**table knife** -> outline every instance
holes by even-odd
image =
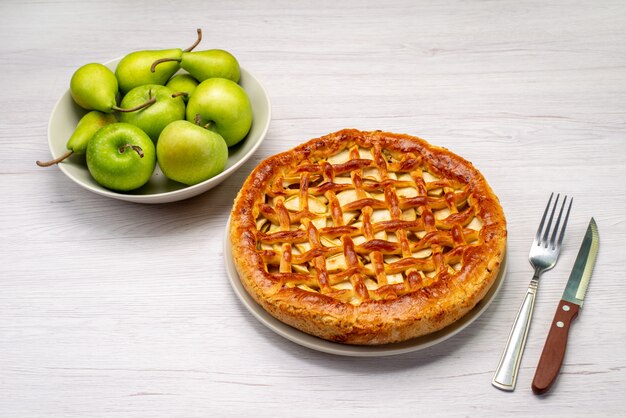
[[[570,327],[572,322],[577,316],[582,305],[595,263],[599,246],[599,235],[595,221],[592,217],[585,235],[564,292],[558,306],[547,337],[536,371],[532,384],[532,389],[535,394],[542,394],[548,391],[551,387],[558,375],[563,361]]]

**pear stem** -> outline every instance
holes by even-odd
[[[135,111],[140,110],[151,105],[156,102],[156,97],[151,97],[149,100],[133,108],[127,109],[121,108],[117,106],[113,106],[112,108],[117,111],[120,112],[126,112],[126,113]]]
[[[153,62],[150,68],[150,70],[153,74],[156,70],[156,66],[161,63],[166,62],[173,62],[171,61],[181,62],[181,58],[163,58],[157,60]],[[182,51],[185,52],[190,52],[201,42],[202,38],[202,31],[199,27],[197,30],[197,38],[195,42],[188,48]]]
[[[142,148],[140,146],[129,144],[128,143],[118,148],[119,153],[125,153],[126,150],[130,149],[134,150],[142,159],[144,155]]]
[[[172,98],[180,97],[181,96],[185,96],[185,97],[189,95],[187,92],[176,92],[171,95]]]
[[[36,161],[36,164],[41,167],[48,167],[58,163],[62,161],[71,156],[74,152],[75,151],[69,150],[60,156],[52,160],[45,162],[40,161]]]
[[[179,58],[163,58],[157,60],[152,63],[150,70],[153,74],[156,70],[156,66],[161,63],[166,62],[176,61],[177,62],[181,62],[181,59]]]
[[[202,31],[199,27],[197,30],[197,39],[193,45],[182,51],[186,52],[190,52],[201,42],[202,38]]]

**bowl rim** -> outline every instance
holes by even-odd
[[[272,117],[272,113],[271,104],[268,93],[262,83],[251,73],[243,67],[240,67],[242,78],[251,80],[257,85],[263,96],[263,100],[267,108],[267,119],[262,128],[259,138],[245,154],[231,166],[215,176],[197,184],[183,187],[179,189],[165,192],[144,194],[120,193],[107,189],[103,186],[95,187],[86,183],[72,174],[63,164],[56,164],[64,174],[78,185],[90,191],[100,195],[117,199],[139,203],[167,203],[186,199],[195,196],[211,189],[213,187],[205,188],[214,183],[216,186],[228,177],[242,165],[254,154],[266,137]],[[56,100],[48,119],[47,135],[48,137],[48,146],[52,156],[56,158],[54,153],[51,128],[54,115],[59,109],[62,102],[67,94],[69,94],[69,88]],[[120,61],[124,57],[120,57],[102,63],[108,66]]]

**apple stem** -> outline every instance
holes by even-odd
[[[189,95],[187,92],[176,92],[171,95],[172,98],[175,98],[181,96],[185,96],[185,97]]]
[[[161,63],[166,62],[176,61],[177,62],[181,62],[181,59],[179,58],[161,58],[163,59],[159,59],[153,62],[150,68],[150,70],[153,74],[156,70],[156,66]]]
[[[204,128],[207,129],[211,128],[214,124],[214,122],[213,121],[209,121],[204,125],[201,124],[201,118],[200,114],[196,114],[194,120],[195,124]]]
[[[186,52],[190,52],[201,42],[202,38],[202,31],[199,27],[197,30],[197,39],[192,46],[182,51]]]
[[[156,97],[151,97],[149,100],[133,108],[127,109],[121,108],[117,106],[113,106],[112,108],[117,111],[120,112],[125,112],[125,113],[137,111],[149,106],[156,102]]]
[[[129,148],[133,150],[143,159],[144,155],[142,148],[139,146],[130,144],[126,144],[118,148],[119,153],[125,153],[125,151]]]
[[[57,158],[54,159],[46,162],[39,161],[36,161],[36,164],[41,167],[48,167],[58,163],[62,161],[71,156],[74,152],[75,151],[69,150]]]

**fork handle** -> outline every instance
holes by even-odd
[[[510,333],[504,350],[492,381],[492,385],[500,389],[512,392],[515,388],[517,376],[530,325],[530,321],[532,316],[538,285],[538,275],[536,272],[532,279],[523,302],[518,312]]]

